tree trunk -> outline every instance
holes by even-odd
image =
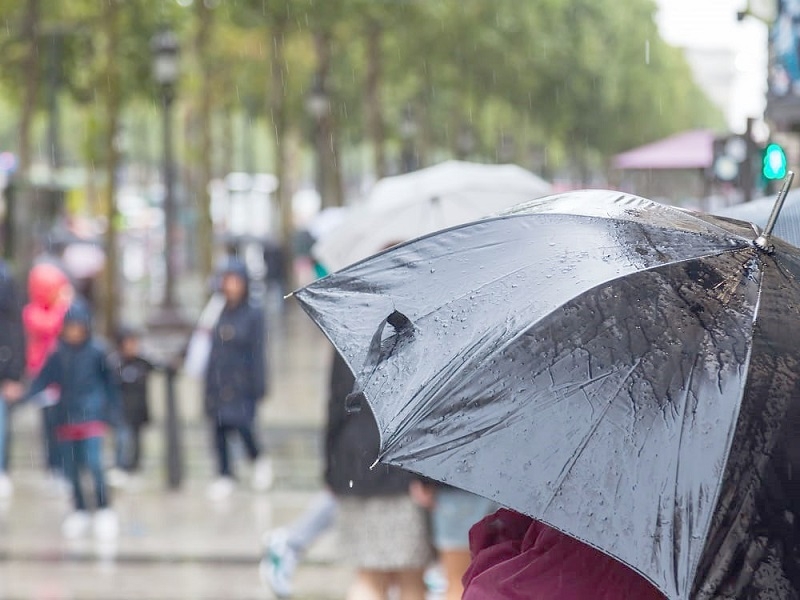
[[[199,167],[196,196],[198,203],[198,243],[200,254],[199,264],[204,278],[210,276],[213,269],[214,244],[208,185],[212,177],[212,143],[211,120],[212,75],[209,53],[213,23],[212,12],[208,7],[206,2],[196,2],[198,25],[195,40],[195,49],[201,73],[200,103],[198,109],[198,116],[200,132],[200,145]]]
[[[275,152],[275,173],[278,179],[277,199],[279,207],[285,276],[285,284],[291,289],[294,285],[294,264],[293,241],[294,231],[291,190],[289,184],[287,145],[288,118],[286,101],[287,67],[285,52],[285,38],[288,25],[288,15],[279,11],[274,16],[272,31],[270,63],[271,76],[268,94],[270,115],[272,120]]]
[[[319,172],[319,192],[321,196],[323,207],[343,205],[343,193],[341,183],[340,165],[338,161],[338,145],[335,118],[329,84],[332,58],[331,32],[319,30],[314,33],[314,42],[317,60],[317,66],[316,75],[318,84],[327,95],[329,100],[329,107],[318,119],[316,132],[317,168]]]
[[[369,20],[366,33],[367,51],[367,66],[365,84],[367,129],[373,152],[373,166],[376,179],[386,177],[385,138],[386,134],[381,97],[382,73],[382,28],[376,20]]]
[[[419,167],[422,168],[429,165],[433,146],[433,125],[430,107],[434,105],[431,91],[433,87],[431,69],[431,64],[427,64],[422,67],[422,87],[418,94],[417,113],[419,121],[418,150],[418,155]]]
[[[29,173],[32,161],[31,139],[31,130],[35,113],[40,83],[39,60],[39,38],[40,4],[39,0],[27,0],[24,13],[22,28],[22,36],[28,43],[24,64],[25,77],[24,94],[21,110],[18,134],[18,190],[14,201],[13,214],[15,219],[13,256],[17,271],[20,275],[27,272],[32,262],[34,247],[34,240],[31,234],[38,211],[35,205],[35,196],[29,183]]]
[[[332,164],[332,188],[334,191],[335,206],[339,207],[344,206],[344,191],[341,156],[341,149],[338,124],[336,119],[333,117],[330,138],[330,153]]]
[[[234,113],[231,104],[227,103],[222,110],[222,138],[220,143],[222,151],[222,162],[221,164],[223,176],[231,172],[237,170],[238,167],[235,159],[236,149],[236,135],[234,119]]]
[[[112,336],[118,325],[119,294],[117,289],[118,279],[118,262],[117,233],[118,215],[116,203],[116,173],[120,160],[119,150],[116,142],[119,126],[121,103],[120,75],[116,53],[116,45],[119,35],[118,2],[106,2],[103,16],[105,35],[105,89],[102,93],[105,97],[106,137],[106,171],[105,202],[107,223],[106,240],[106,257],[104,301],[104,331],[107,336]]]

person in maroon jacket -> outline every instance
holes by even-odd
[[[470,535],[472,562],[464,577],[464,600],[587,600],[665,600],[664,596],[651,584],[636,572],[601,552],[527,516],[502,508],[473,526]]]

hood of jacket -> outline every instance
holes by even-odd
[[[91,312],[87,304],[82,299],[75,299],[64,316],[63,323],[65,325],[72,323],[76,323],[85,327],[87,331],[87,340],[91,336],[92,328],[92,317]]]
[[[232,257],[228,259],[219,270],[217,274],[217,285],[219,290],[222,291],[222,283],[225,277],[231,275],[239,278],[244,281],[245,289],[245,293],[243,301],[246,305],[250,292],[250,278],[248,269],[245,263],[239,258]]]
[[[249,284],[250,279],[248,269],[245,263],[239,258],[232,257],[228,259],[219,271],[220,279],[228,275],[233,275],[239,277]]]
[[[28,282],[28,294],[31,303],[45,307],[49,307],[57,302],[60,294],[64,289],[70,285],[69,279],[65,273],[55,265],[47,263],[41,263],[33,267],[29,273]]]

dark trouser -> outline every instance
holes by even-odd
[[[244,443],[246,451],[253,461],[259,456],[260,450],[256,442],[253,431],[253,424],[233,426],[216,423],[215,427],[215,439],[218,462],[219,474],[224,477],[231,477],[232,473],[228,446],[229,436],[234,432],[238,432]]]
[[[60,444],[57,440],[55,432],[55,424],[53,407],[46,407],[42,409],[42,423],[44,448],[47,470],[57,472],[63,471],[62,466],[64,462],[60,454]]]
[[[142,425],[137,424],[135,425],[125,425],[118,427],[115,433],[116,451],[116,466],[121,469],[130,472],[138,471],[140,467],[141,449],[141,437]]]
[[[108,507],[108,497],[103,470],[102,459],[103,437],[94,437],[78,441],[60,442],[59,446],[64,472],[72,485],[74,505],[75,509],[81,511],[86,510],[86,504],[80,480],[82,470],[87,469],[93,478],[96,503],[96,508],[100,509]]]
[[[141,439],[142,425],[131,425],[130,445],[126,470],[131,471],[137,471],[140,469],[141,453]]]

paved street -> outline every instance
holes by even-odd
[[[199,383],[184,379],[178,382],[186,470],[184,487],[178,492],[165,492],[163,457],[163,380],[153,380],[153,404],[156,420],[147,432],[144,477],[127,488],[115,493],[114,504],[120,515],[122,533],[115,545],[99,546],[91,539],[69,544],[60,536],[60,522],[69,509],[66,496],[55,497],[42,476],[37,412],[31,407],[22,407],[14,416],[13,478],[17,487],[12,502],[0,509],[0,600],[92,600],[253,599],[270,597],[259,581],[257,569],[262,531],[289,521],[301,512],[320,485],[320,427],[324,414],[324,389],[329,348],[324,339],[297,309],[291,307],[283,321],[273,316],[271,353],[273,380],[269,399],[262,413],[262,430],[274,460],[276,481],[273,491],[258,495],[242,485],[228,502],[214,503],[205,498],[205,488],[213,474],[206,427],[202,417]],[[332,533],[321,540],[297,574],[297,598],[326,599],[341,598],[349,578],[348,569],[336,563],[335,539]],[[242,480],[247,482],[246,469],[242,469]]]

